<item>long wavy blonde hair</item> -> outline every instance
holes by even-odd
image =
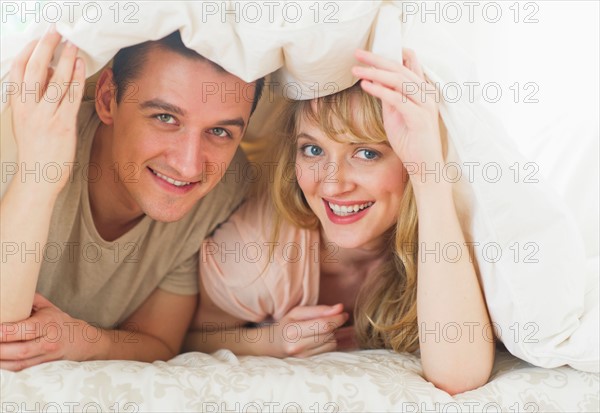
[[[315,124],[330,138],[338,142],[375,143],[388,142],[383,125],[381,102],[366,93],[357,85],[330,96],[310,101],[287,101],[279,114],[280,124],[274,145],[268,158],[276,161],[272,182],[263,184],[259,191],[268,191],[276,212],[274,236],[276,240],[282,218],[299,227],[314,229],[319,228],[319,221],[306,202],[296,179],[295,163],[297,150],[296,138],[299,132],[300,121],[304,119]],[[413,352],[419,348],[416,303],[417,283],[418,225],[416,204],[411,184],[408,180],[405,187],[396,225],[389,229],[383,236],[390,238],[385,245],[389,245],[388,259],[368,276],[358,293],[354,313],[356,337],[362,348],[389,348],[399,352]]]

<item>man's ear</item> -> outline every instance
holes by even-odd
[[[111,68],[105,68],[99,76],[96,87],[95,100],[95,106],[98,116],[103,123],[109,125],[113,124],[114,109],[116,109],[116,87],[113,81],[113,73]]]

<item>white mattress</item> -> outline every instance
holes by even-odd
[[[372,350],[349,353],[329,353],[306,359],[278,359],[266,357],[237,357],[227,350],[221,350],[211,355],[196,353],[183,354],[167,362],[146,363],[125,361],[55,362],[41,365],[18,372],[0,371],[0,393],[3,412],[71,412],[82,411],[165,412],[169,411],[242,412],[354,412],[377,411],[414,412],[600,412],[600,374],[581,372],[568,367],[545,369],[533,366],[503,351],[498,352],[492,376],[488,384],[478,389],[452,397],[423,379],[420,361],[417,356],[392,353],[385,350]]]

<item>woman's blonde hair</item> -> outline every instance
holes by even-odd
[[[269,157],[277,161],[272,182],[268,187],[272,203],[277,213],[273,238],[277,237],[280,219],[285,219],[299,227],[315,229],[319,227],[319,221],[306,202],[296,179],[295,163],[297,150],[296,138],[299,132],[300,121],[304,119],[316,125],[330,138],[340,142],[382,143],[388,141],[383,125],[381,102],[366,93],[357,85],[330,96],[311,101],[289,101],[280,112],[280,133],[273,148],[274,154]],[[390,240],[384,245],[391,245],[387,260],[368,277],[358,293],[354,314],[355,330],[360,346],[366,348],[390,348],[396,351],[414,352],[419,346],[416,312],[418,223],[416,205],[410,181],[406,183],[396,225],[384,234]]]

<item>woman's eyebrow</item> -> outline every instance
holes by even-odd
[[[316,141],[317,141],[317,139],[310,135],[306,133],[302,132],[296,136],[296,139],[304,138],[309,140]]]

